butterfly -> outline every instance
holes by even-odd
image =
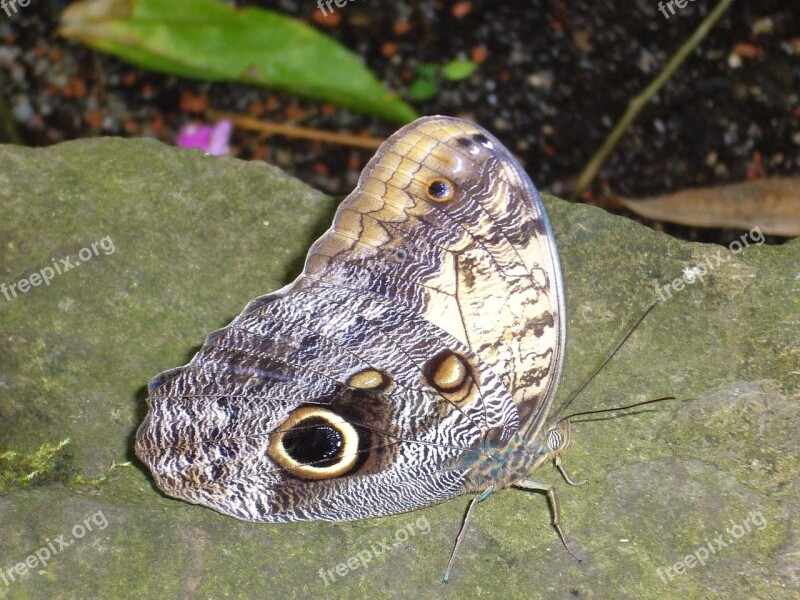
[[[421,117],[389,137],[362,171],[357,187],[339,206],[330,229],[310,248],[302,274],[285,288],[253,300],[228,326],[211,334],[188,365],[158,375],[149,383],[148,412],[136,435],[136,452],[165,494],[253,522],[346,521],[412,511],[467,493],[476,493],[455,546],[457,550],[475,505],[495,491],[511,485],[547,492],[559,535],[570,553],[559,521],[554,488],[528,480],[527,474],[553,459],[568,483],[575,485],[559,458],[570,441],[569,420],[547,422],[564,360],[566,325],[564,288],[555,237],[538,192],[518,161],[492,134],[474,123],[446,116]]]

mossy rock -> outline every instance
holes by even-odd
[[[620,415],[576,422],[565,463],[575,477],[589,479],[587,486],[572,489],[548,466],[536,478],[558,485],[562,524],[584,562],[575,562],[559,543],[543,496],[512,490],[501,491],[479,506],[448,585],[440,581],[468,499],[464,497],[414,513],[354,523],[248,524],[162,496],[132,452],[133,435],[145,412],[145,384],[154,373],[186,363],[209,332],[226,324],[254,297],[281,287],[299,272],[308,246],[329,224],[336,203],[269,166],[174,149],[153,141],[101,139],[71,142],[44,149],[0,146],[0,283],[18,285],[0,305],[0,598],[456,598],[485,596],[515,598],[796,598],[800,581],[798,526],[800,335],[800,242],[769,248],[748,237],[749,246],[735,255],[717,246],[685,243],[593,208],[546,198],[564,265],[569,319],[567,362],[556,405],[568,398],[659,294],[664,297],[611,362],[569,408],[574,411],[615,406],[667,395],[678,399]],[[18,282],[41,278],[68,256],[81,263],[24,292]],[[691,282],[667,296],[659,286],[685,277]],[[367,551],[376,555],[366,564],[352,560]],[[709,265],[702,281],[690,277]]]

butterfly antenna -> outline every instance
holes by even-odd
[[[624,406],[578,412],[566,416],[560,419],[557,423],[561,423],[575,417],[622,411],[631,409],[646,405],[669,400],[675,400],[675,396],[666,396],[664,397],[647,400]]]
[[[575,393],[571,395],[564,405],[560,407],[556,414],[563,412],[583,391],[596,377],[611,360],[644,320],[655,307],[657,303],[653,302],[647,309],[643,315],[639,318],[613,350],[603,361],[590,377],[581,385]]]

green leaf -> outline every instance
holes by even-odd
[[[477,68],[477,64],[469,60],[453,60],[442,67],[442,73],[445,78],[451,81],[457,81],[465,79],[472,75]]]
[[[420,77],[431,79],[437,77],[439,73],[440,67],[437,63],[422,63],[417,66],[415,70]]]
[[[300,21],[275,12],[254,8],[238,9],[216,0],[182,0],[176,3],[159,0],[83,0],[68,7],[61,16],[60,33],[98,50],[109,53],[142,67],[179,76],[215,81],[239,81],[335,104],[358,111],[399,122],[408,122],[417,117],[415,110],[394,94],[389,93],[358,57],[334,40]]]
[[[435,97],[439,90],[437,83],[431,79],[421,77],[413,82],[409,91],[409,96],[411,100],[418,101],[425,101]]]

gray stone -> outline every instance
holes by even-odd
[[[565,551],[552,527],[545,497],[516,490],[502,490],[479,506],[448,585],[440,580],[469,498],[465,497],[413,513],[355,523],[248,524],[162,496],[131,452],[133,435],[144,414],[145,384],[154,373],[186,363],[209,332],[228,323],[252,298],[280,287],[299,273],[308,245],[328,226],[336,203],[269,166],[176,149],[148,140],[95,139],[36,149],[0,146],[0,277],[9,295],[0,302],[0,598],[453,598],[485,596],[515,598],[797,598],[800,581],[798,522],[798,405],[800,382],[800,242],[771,248],[754,242],[734,256],[721,247],[682,242],[593,208],[545,198],[557,235],[565,273],[570,327],[565,371],[556,405],[565,402],[658,295],[658,286],[692,273],[705,275],[664,297],[611,362],[565,412],[611,407],[672,394],[678,399],[615,415],[578,419],[564,461],[574,476],[590,484],[572,489],[548,466],[535,477],[558,486],[563,528],[584,562],[577,563]],[[79,258],[80,265],[42,281],[65,257]],[[383,541],[391,547],[364,564],[353,558],[380,549]],[[37,281],[40,285],[19,292],[20,280]]]

